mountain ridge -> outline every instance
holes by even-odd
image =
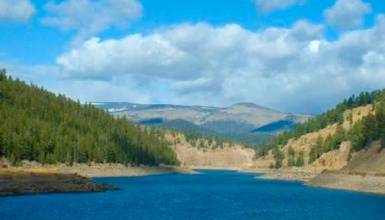
[[[184,131],[191,131],[185,127],[188,127],[199,133],[210,133],[224,137],[233,136],[237,134],[241,136],[235,139],[241,140],[244,135],[248,136],[252,135],[259,136],[255,142],[259,142],[260,134],[272,135],[283,130],[289,129],[297,123],[304,121],[311,116],[297,114],[285,113],[252,103],[248,102],[242,102],[236,103],[227,107],[219,107],[192,105],[193,106],[183,105],[155,104],[140,104],[125,102],[93,102],[92,104],[113,114],[118,117],[126,117],[132,121],[143,125],[152,126],[159,126]],[[284,126],[275,126],[266,132],[256,132],[255,130],[261,127],[267,126],[272,123],[276,123],[283,120],[288,121]],[[182,123],[184,128],[179,128]],[[254,133],[260,133],[257,135]]]

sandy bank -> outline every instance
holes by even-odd
[[[130,166],[126,166],[119,164],[95,164],[91,165],[83,164],[76,164],[72,166],[56,166],[57,170],[62,173],[76,173],[82,176],[91,177],[108,177],[131,176],[136,176],[157,175],[175,173],[194,173],[194,171],[190,169],[182,167],[164,166],[154,167],[142,166],[134,167]]]
[[[82,164],[74,164],[71,166],[64,164],[43,165],[35,162],[23,161],[20,166],[15,167],[11,166],[8,168],[15,170],[29,172],[45,172],[65,174],[75,174],[86,177],[108,177],[131,176],[137,176],[156,175],[174,173],[195,173],[192,169],[184,167],[166,166],[151,167],[149,166],[127,166],[120,164],[100,164],[96,163]]]
[[[306,183],[307,185],[314,186],[329,188],[337,189],[341,189],[360,192],[374,193],[381,194],[385,194],[385,175],[357,174],[342,173],[326,171],[312,179]]]
[[[268,179],[286,180],[291,181],[301,181],[305,182],[309,181],[318,175],[317,174],[317,173],[310,172],[296,171],[286,171],[279,170],[275,171],[271,171],[263,172],[263,174],[257,178]]]
[[[259,174],[256,178],[267,179],[285,180],[290,181],[301,181],[306,182],[312,179],[318,175],[323,170],[313,169],[292,168],[288,169],[279,169],[259,168],[251,168],[247,169],[243,169],[240,171],[245,172],[255,173]]]
[[[261,174],[255,178],[268,179],[280,180],[295,181],[300,181],[305,183],[306,185],[319,187],[344,190],[360,192],[381,194],[385,194],[385,174],[354,173],[346,173],[339,171],[325,171],[321,172],[317,170],[309,171],[310,170],[292,169],[277,169],[279,170],[271,169],[250,169],[246,170],[243,170],[243,172],[253,172]]]

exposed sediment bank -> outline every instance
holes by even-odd
[[[338,189],[352,191],[368,193],[383,194],[385,195],[385,174],[381,174],[375,173],[371,174],[367,173],[351,173],[339,171],[325,171],[321,172],[315,171],[308,171],[294,170],[280,169],[276,170],[272,169],[263,169],[259,170],[245,170],[248,172],[252,172],[261,173],[256,178],[269,179],[283,180],[292,181],[303,181],[306,185],[311,186],[334,189]]]
[[[326,171],[307,182],[306,183],[307,185],[328,188],[348,190],[353,191],[370,193],[385,194],[385,175],[381,174],[362,174],[354,173],[356,174],[337,172]]]
[[[90,165],[84,164],[76,164],[72,166],[56,166],[57,170],[62,173],[76,173],[82,176],[91,177],[110,177],[133,176],[137,176],[156,175],[176,173],[193,173],[195,172],[191,169],[183,167],[165,166],[152,167],[146,166],[126,166],[119,164],[94,164]]]
[[[258,178],[267,179],[287,180],[290,181],[301,181],[305,182],[309,181],[317,176],[318,174],[317,172],[299,171],[278,170],[277,170],[263,170]]]
[[[31,172],[27,171],[23,171],[16,169],[0,169],[0,196],[14,195],[31,194],[47,193],[80,192],[100,192],[110,190],[114,190],[115,188],[109,185],[95,183],[92,179],[80,176],[76,174],[65,174],[53,172],[43,171],[38,172],[38,171]]]

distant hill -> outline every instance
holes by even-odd
[[[129,123],[125,120],[116,118],[105,112],[90,105],[82,105],[62,95],[56,95],[36,86],[27,84],[21,81],[7,76],[5,70],[0,70],[0,158],[5,157],[15,164],[23,160],[36,161],[42,163],[77,163],[96,162],[101,163],[106,162],[139,165],[178,164],[175,153],[170,147],[168,141],[164,140],[164,134],[149,128],[144,129],[137,125]]]
[[[283,130],[289,129],[296,123],[305,121],[310,116],[302,115],[288,114],[277,111],[251,103],[240,103],[225,107],[193,106],[172,105],[162,104],[137,104],[121,102],[96,102],[92,103],[97,107],[108,111],[117,116],[125,116],[130,120],[148,126],[157,126],[205,135],[211,135],[223,137],[245,142],[252,144],[258,143]]]

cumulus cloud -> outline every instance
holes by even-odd
[[[304,21],[299,21],[289,28],[269,28],[258,31],[250,31],[236,24],[230,24],[217,27],[206,24],[186,24],[163,28],[147,35],[133,34],[121,39],[102,40],[95,38],[89,40],[80,46],[67,51],[57,58],[57,64],[65,78],[81,80],[97,80],[106,83],[120,82],[124,88],[124,79],[129,78],[130,84],[134,83],[143,93],[142,100],[171,103],[218,105],[225,105],[241,101],[249,101],[286,111],[303,112],[317,112],[333,105],[342,98],[357,92],[383,87],[385,83],[385,55],[385,16],[379,16],[376,24],[372,29],[350,31],[342,34],[338,40],[329,41],[324,38],[323,27]]]
[[[282,10],[294,5],[302,4],[305,0],[255,0],[257,7],[258,10],[264,13],[267,13],[278,10]]]
[[[25,22],[29,20],[35,13],[35,9],[34,5],[29,1],[31,0],[0,0],[0,21],[4,20],[6,21]]]
[[[328,24],[340,29],[350,29],[362,26],[364,20],[363,19],[365,15],[371,12],[371,5],[360,0],[337,0],[335,4],[329,9],[325,10],[324,14],[326,18]]]
[[[47,25],[61,28],[63,30],[74,30],[78,31],[78,35],[76,41],[81,42],[81,41],[101,32],[112,26],[119,27],[123,27],[127,25],[135,19],[141,16],[142,10],[142,5],[136,0],[68,0],[57,3],[52,1],[47,4],[45,8],[49,15],[41,20],[42,22]]]

